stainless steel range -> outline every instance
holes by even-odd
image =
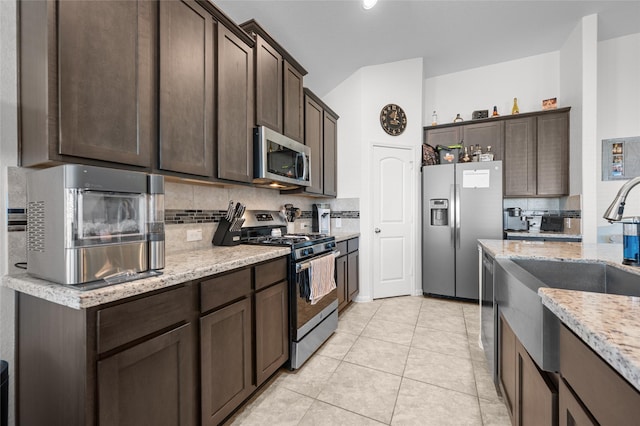
[[[245,221],[241,231],[241,242],[248,244],[287,246],[291,247],[288,265],[290,320],[289,326],[291,347],[289,365],[289,369],[297,369],[329,338],[337,328],[338,316],[337,310],[338,304],[337,292],[335,288],[314,303],[309,300],[305,285],[308,285],[311,261],[328,256],[334,257],[338,254],[335,250],[336,245],[334,237],[323,234],[304,234],[286,235],[287,222],[283,214],[277,211],[247,210],[244,215]]]

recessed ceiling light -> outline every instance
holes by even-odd
[[[373,8],[377,2],[377,0],[363,0],[363,2],[362,7],[366,10]]]

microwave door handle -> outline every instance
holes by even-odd
[[[302,176],[296,175],[296,177],[300,180],[305,180],[305,182],[308,178],[308,159],[306,154],[304,153],[298,153],[296,157],[296,162],[297,164],[301,159],[303,167]],[[298,173],[298,168],[296,163],[296,174]]]

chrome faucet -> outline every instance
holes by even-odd
[[[627,196],[631,189],[640,183],[640,176],[634,178],[627,182],[621,187],[613,201],[602,217],[610,222],[621,221],[624,209],[625,203]]]

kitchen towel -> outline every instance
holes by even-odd
[[[336,288],[336,283],[334,278],[335,264],[335,259],[333,255],[327,255],[310,261],[311,289],[311,293],[310,300],[312,305],[318,302],[321,298],[329,293]]]
[[[299,297],[309,302],[311,293],[310,284],[310,269],[305,269],[307,270],[303,270],[297,274],[297,282],[299,289]]]

